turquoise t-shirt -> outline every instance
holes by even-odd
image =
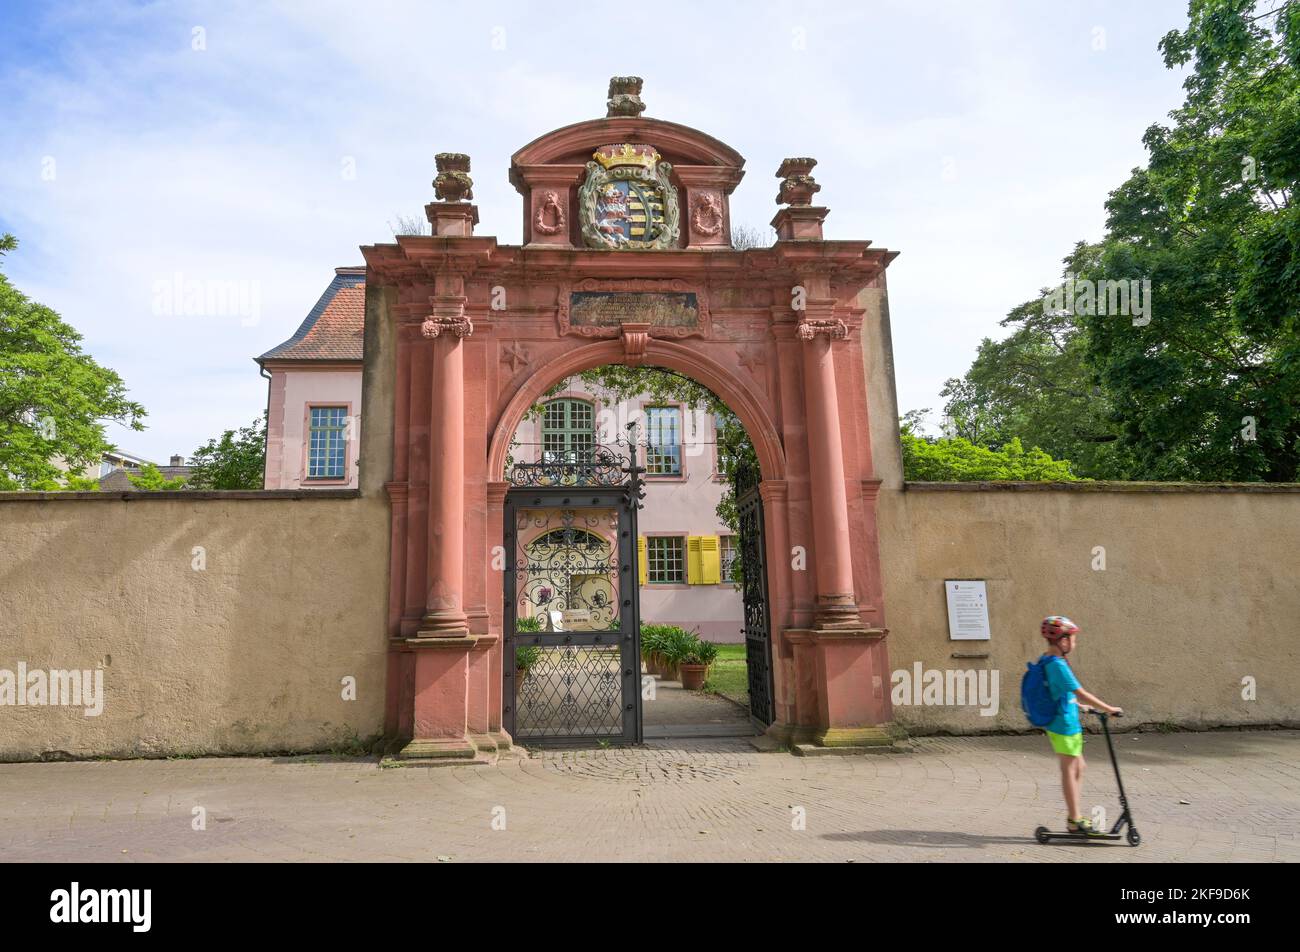
[[[1046,729],[1054,733],[1064,735],[1074,735],[1082,732],[1079,716],[1077,701],[1073,692],[1081,687],[1067,661],[1059,656],[1043,654],[1043,658],[1047,660],[1045,677],[1050,695],[1061,705],[1060,711]]]

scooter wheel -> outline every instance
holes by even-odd
[[[1138,831],[1134,828],[1130,827],[1127,832],[1126,837],[1130,846],[1137,847],[1141,842],[1141,837]]]
[[[1049,842],[1048,829],[1045,827],[1041,826],[1035,829],[1035,837],[1038,843],[1045,844]]]

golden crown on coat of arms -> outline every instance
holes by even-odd
[[[661,157],[652,146],[624,143],[625,144],[604,146],[593,153],[593,158],[607,169],[618,166],[639,166],[653,172]]]

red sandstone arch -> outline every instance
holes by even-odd
[[[652,340],[647,347],[644,363],[683,373],[712,390],[740,419],[755,446],[764,480],[784,480],[786,475],[785,455],[775,423],[752,390],[715,361],[693,349],[670,341]],[[548,389],[567,376],[603,365],[626,363],[623,345],[618,340],[591,344],[565,353],[537,369],[515,393],[499,417],[489,449],[487,467],[490,480],[504,480],[504,467],[512,436],[527,412]]]
[[[527,409],[563,376],[603,364],[653,365],[682,373],[710,388],[738,415],[755,445],[761,466],[775,660],[777,735],[787,743],[888,744],[887,658],[875,518],[876,474],[872,464],[861,330],[865,295],[875,294],[892,254],[865,241],[824,241],[820,226],[828,210],[813,205],[812,159],[785,160],[773,247],[739,252],[730,246],[729,195],[743,176],[741,154],[698,130],[662,120],[616,117],[568,125],[532,141],[514,154],[509,178],[523,196],[523,245],[473,235],[478,211],[465,200],[464,156],[440,155],[439,193],[448,199],[426,206],[434,233],[361,249],[367,261],[367,360],[388,362],[379,372],[394,384],[393,462],[387,489],[392,505],[387,730],[408,742],[403,757],[472,757],[510,741],[502,732],[502,569],[490,567],[503,539],[504,465],[511,437]],[[672,168],[657,167],[677,196],[681,211],[676,247],[624,251],[585,247],[577,197],[594,150],[621,143],[649,146]],[[594,291],[621,298],[613,313],[574,315]],[[693,301],[671,321],[656,306],[678,294]]]

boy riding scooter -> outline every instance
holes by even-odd
[[[1081,809],[1081,790],[1085,762],[1083,756],[1083,732],[1079,716],[1079,701],[1105,714],[1120,715],[1123,710],[1109,705],[1082,688],[1067,660],[1081,631],[1069,618],[1054,615],[1043,619],[1040,632],[1048,642],[1048,648],[1036,664],[1031,664],[1022,684],[1022,703],[1032,723],[1044,728],[1059,761],[1064,798],[1067,808],[1067,833],[1106,837],[1106,831],[1096,829]]]

